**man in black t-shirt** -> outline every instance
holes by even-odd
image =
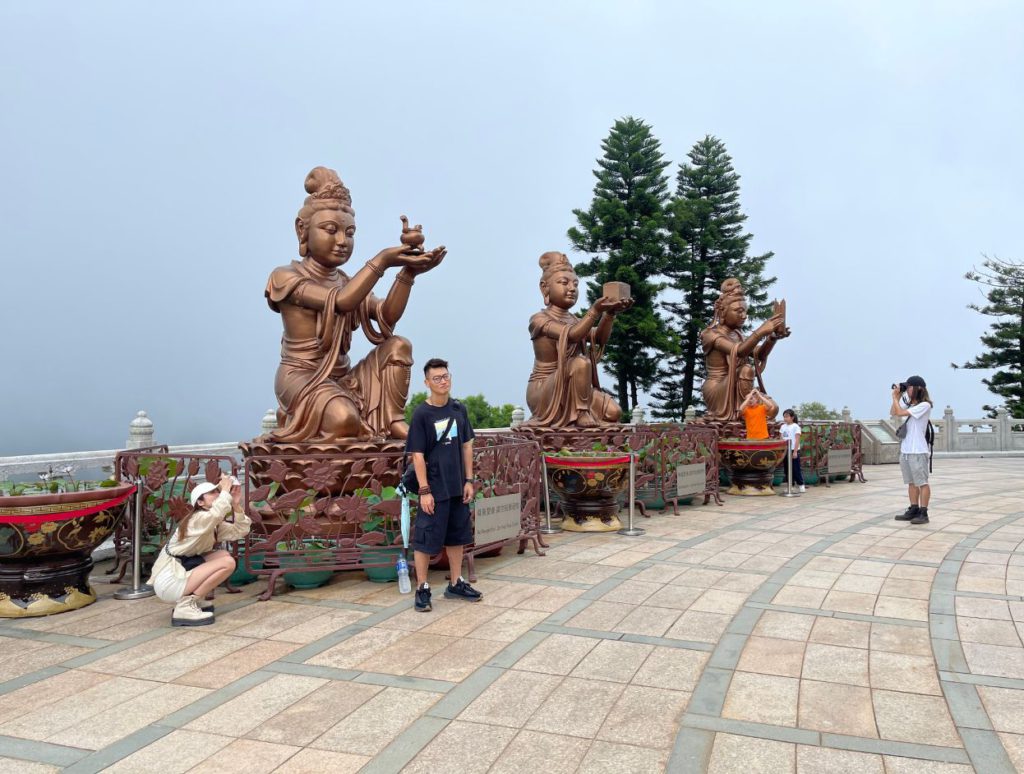
[[[461,575],[464,546],[474,542],[469,506],[473,498],[473,431],[465,407],[450,398],[451,378],[447,362],[434,357],[424,365],[425,383],[430,393],[425,402],[416,408],[410,423],[406,449],[411,455],[419,487],[419,499],[413,534],[414,559],[418,586],[415,595],[415,610],[425,612],[432,610],[430,586],[427,581],[429,558],[446,548],[452,580],[443,594],[447,598],[476,602],[483,598]]]

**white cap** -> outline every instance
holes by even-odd
[[[202,496],[208,493],[215,491],[218,487],[217,485],[209,482],[205,482],[195,486],[190,495],[191,503],[193,509]]]

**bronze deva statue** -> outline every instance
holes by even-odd
[[[599,389],[597,366],[610,335],[615,316],[632,305],[632,299],[605,295],[598,299],[581,319],[569,312],[578,299],[579,280],[566,255],[559,252],[546,252],[538,259],[543,274],[539,284],[546,308],[530,317],[529,328],[536,360],[527,386],[527,404],[533,415],[527,424],[542,427],[592,427],[615,423],[621,418],[622,410],[609,394]]]
[[[778,404],[767,396],[762,377],[768,357],[778,340],[791,335],[785,319],[785,301],[775,302],[772,316],[747,337],[743,335],[742,330],[747,318],[747,305],[741,284],[735,277],[722,282],[720,295],[714,305],[714,318],[711,325],[701,332],[700,336],[706,364],[706,376],[701,388],[709,419],[728,421],[740,419],[739,408],[757,380],[760,392],[765,394],[768,421],[772,420],[778,413]]]
[[[308,195],[294,222],[302,260],[272,270],[265,292],[270,308],[281,315],[284,328],[281,363],[276,373],[275,390],[279,401],[278,428],[268,437],[275,442],[329,442],[345,438],[405,438],[409,432],[404,418],[412,361],[411,342],[392,331],[405,309],[416,276],[438,266],[447,253],[443,246],[426,252],[402,239],[403,245],[384,249],[350,277],[341,270],[354,251],[355,222],[350,193],[334,170],[316,166],[304,180]],[[348,355],[355,329],[360,328],[374,348],[353,367]],[[370,291],[391,267],[402,267],[383,300]]]

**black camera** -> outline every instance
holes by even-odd
[[[892,384],[890,388],[894,390],[898,388],[901,393],[907,392],[908,384],[905,382],[901,382],[898,384]]]

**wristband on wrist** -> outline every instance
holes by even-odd
[[[473,483],[473,478],[469,477],[464,479],[464,483],[471,484]]]
[[[429,495],[433,494],[429,486],[425,487],[420,487],[419,494],[422,495]]]

